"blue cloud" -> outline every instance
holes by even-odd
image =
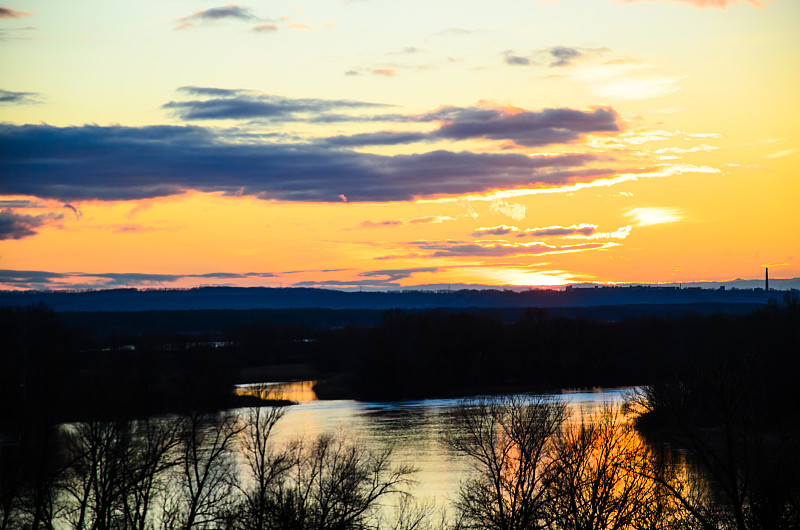
[[[607,176],[615,170],[585,167],[598,159],[590,153],[535,157],[510,153],[477,153],[440,150],[419,154],[387,156],[302,144],[261,144],[228,142],[222,134],[210,129],[193,126],[104,127],[92,125],[73,127],[0,124],[0,184],[0,195],[26,195],[68,201],[86,199],[115,200],[137,199],[179,194],[187,190],[241,192],[268,200],[339,202],[342,194],[350,201],[400,201],[421,197],[483,192],[488,190],[553,185]],[[499,132],[484,131],[484,137]]]

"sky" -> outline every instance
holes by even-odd
[[[763,278],[765,266],[773,278],[800,277],[800,97],[800,3],[796,0],[500,0],[490,3],[459,0],[312,0],[228,3],[202,0],[22,0],[0,4],[0,289],[140,288],[215,285],[391,289],[471,285],[556,287],[570,283],[664,283]]]

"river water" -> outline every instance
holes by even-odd
[[[392,446],[392,460],[399,464],[411,464],[418,470],[414,477],[416,484],[411,491],[418,500],[444,506],[455,496],[461,482],[469,473],[471,464],[451,451],[445,442],[447,431],[452,427],[452,412],[464,401],[459,399],[435,399],[394,402],[365,402],[350,400],[317,400],[313,390],[314,381],[301,381],[292,383],[273,383],[257,385],[240,385],[236,391],[243,394],[261,393],[265,387],[270,397],[289,399],[298,403],[286,408],[285,416],[276,424],[275,443],[280,445],[302,437],[312,438],[325,433],[332,433],[361,444],[374,451],[380,451]],[[590,418],[597,409],[607,405],[620,406],[633,387],[584,391],[565,390],[548,396],[555,400],[566,403],[572,421]]]

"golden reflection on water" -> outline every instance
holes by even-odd
[[[264,383],[237,385],[235,390],[235,394],[241,396],[250,396],[257,397],[264,400],[288,400],[297,403],[307,403],[319,400],[318,399],[313,389],[317,382],[314,380],[304,380],[302,381],[272,383]]]

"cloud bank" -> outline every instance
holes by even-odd
[[[553,156],[529,156],[511,153],[479,153],[439,150],[417,154],[389,156],[355,152],[303,144],[252,144],[228,142],[224,136],[214,130],[195,126],[157,126],[135,127],[89,125],[74,127],[1,124],[0,132],[0,173],[12,177],[0,180],[0,194],[32,196],[62,200],[131,200],[179,194],[189,190],[253,195],[259,198],[292,201],[339,202],[342,194],[350,201],[405,201],[420,197],[449,196],[493,190],[565,185],[609,176],[618,170],[587,167],[599,159],[592,154],[569,154]],[[491,124],[476,124],[474,129],[453,134],[502,134]],[[546,119],[541,128],[551,129]],[[578,118],[576,128],[580,130],[582,121]],[[601,118],[607,113],[598,111]]]

